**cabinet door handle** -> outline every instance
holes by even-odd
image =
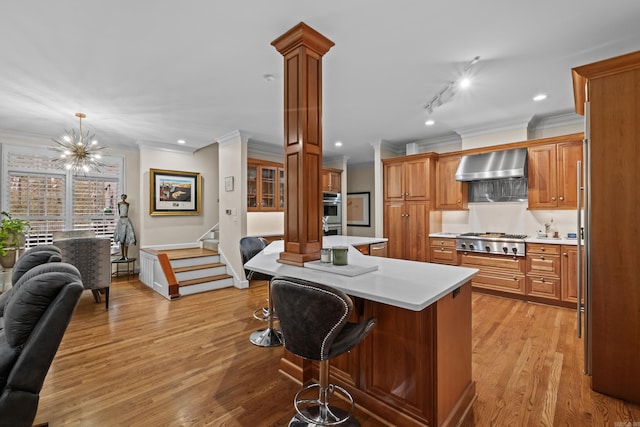
[[[552,197],[551,199],[552,201],[556,201],[556,197]]]
[[[564,199],[563,195],[562,197],[561,195],[559,198],[560,201],[563,201]]]
[[[566,253],[563,253],[564,258],[565,257],[568,257],[568,253],[564,252]]]

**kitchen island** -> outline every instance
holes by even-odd
[[[375,266],[376,270],[352,277],[334,273],[278,263],[278,257],[284,246],[282,241],[274,242],[245,264],[246,268],[271,275],[294,277],[332,286],[350,295],[355,303],[351,321],[357,321],[372,316],[377,317],[377,324],[369,336],[350,352],[331,361],[331,380],[351,392],[359,406],[395,425],[412,426],[444,426],[455,425],[463,418],[475,399],[475,383],[471,377],[471,292],[470,279],[477,273],[477,269],[365,256],[352,246],[375,242],[369,238],[339,236],[325,236],[323,247],[348,246],[348,261],[350,265],[368,268]],[[285,351],[280,366],[283,372],[304,383],[318,376],[317,364],[299,358]]]

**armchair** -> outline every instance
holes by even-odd
[[[105,296],[105,307],[108,311],[109,301],[109,291],[111,279],[110,239],[99,237],[73,237],[69,238],[54,239],[53,244],[60,249],[63,262],[68,263],[76,267],[80,272],[84,288],[92,291],[96,303],[101,302],[100,293],[103,292]]]
[[[11,289],[11,293],[0,317],[0,424],[14,427],[31,426],[35,418],[39,400],[39,396],[44,380],[74,311],[83,289],[79,271],[69,264],[55,262],[38,265],[26,272]]]

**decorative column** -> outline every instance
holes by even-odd
[[[284,56],[284,110],[285,196],[284,250],[280,255],[279,262],[301,266],[306,262],[319,259],[322,243],[322,133],[322,56],[335,44],[307,25],[301,22],[271,43]]]

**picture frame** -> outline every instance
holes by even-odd
[[[177,215],[199,215],[201,210],[202,189],[200,173],[169,170],[157,169],[150,169],[150,216]]]
[[[356,192],[347,194],[347,226],[370,227],[370,192]]]

